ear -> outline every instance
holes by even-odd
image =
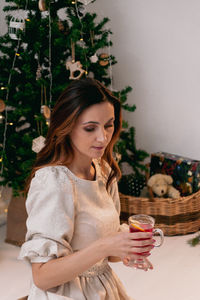
[[[166,184],[172,184],[173,182],[173,180],[171,176],[169,175],[163,175],[164,180],[168,183]]]
[[[157,177],[158,174],[154,174],[156,175],[152,175],[149,179],[147,183],[147,186],[152,187],[155,183],[157,179],[158,175]]]

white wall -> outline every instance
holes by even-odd
[[[191,157],[200,160],[200,120],[199,116],[200,112],[200,0],[97,0],[94,4],[87,5],[87,9],[96,11],[99,16],[105,16],[111,18],[109,25],[114,33],[112,37],[113,45],[112,51],[119,63],[113,67],[114,80],[113,84],[116,89],[129,85],[133,87],[133,91],[129,96],[129,103],[135,103],[137,107],[136,111],[125,115],[131,125],[135,126],[136,130],[137,146],[144,149],[150,153],[157,151],[165,151]],[[4,31],[2,11],[0,17],[0,31]],[[0,0],[1,7],[4,0]]]
[[[136,127],[137,139],[137,145],[151,153],[157,151],[165,151],[195,158],[200,159],[200,63],[200,0],[97,0],[94,5],[99,13],[103,14],[111,19],[110,25],[114,33],[112,40],[114,44],[112,51],[119,63],[113,68],[115,88],[131,85],[133,89],[128,102],[136,104],[137,108],[135,112],[127,116],[131,124]]]

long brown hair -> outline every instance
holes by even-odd
[[[97,80],[89,78],[82,79],[73,81],[63,92],[58,99],[51,114],[50,124],[46,138],[45,145],[39,153],[38,152],[37,158],[27,182],[25,189],[27,193],[31,182],[37,170],[45,166],[60,164],[69,164],[73,159],[73,148],[72,148],[69,136],[74,126],[77,119],[83,111],[92,105],[107,101],[111,103],[114,107],[115,118],[114,125],[114,132],[110,142],[106,148],[101,160],[103,167],[103,161],[106,161],[110,165],[111,169],[107,182],[107,189],[115,176],[120,179],[121,173],[118,165],[113,157],[113,147],[119,136],[121,129],[122,122],[120,101],[102,84]],[[63,161],[61,161],[61,157],[63,157]]]

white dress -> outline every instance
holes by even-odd
[[[92,181],[81,179],[77,177],[65,166],[51,166],[42,168],[36,172],[35,176],[32,180],[28,195],[26,202],[27,213],[28,212],[26,241],[22,246],[19,258],[27,260],[32,263],[37,262],[46,262],[52,259],[68,255],[85,247],[100,238],[110,235],[111,233],[119,231],[119,217],[120,205],[116,180],[112,185],[108,194],[105,184],[107,179],[102,175],[100,166],[97,161],[94,161],[96,170],[96,180]],[[126,293],[122,284],[108,264],[107,258],[100,261],[91,268],[71,281],[57,287],[44,291],[36,287],[32,281],[28,300],[123,300],[128,300],[132,299]]]

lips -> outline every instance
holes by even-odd
[[[100,150],[99,151],[104,149],[104,147],[92,147],[96,150]]]

